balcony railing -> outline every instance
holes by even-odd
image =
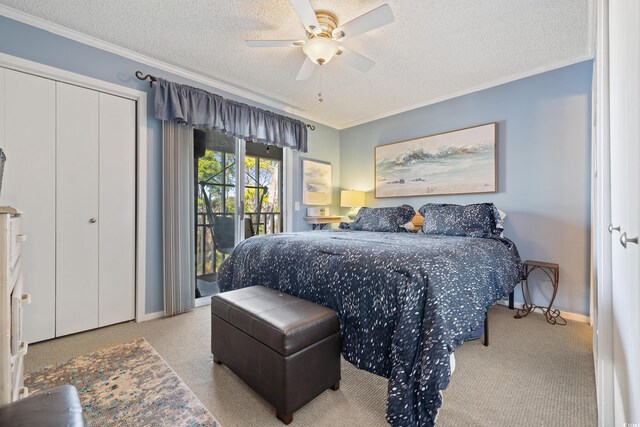
[[[196,276],[200,277],[215,274],[226,255],[218,251],[216,240],[214,235],[206,213],[198,213],[196,227]],[[252,235],[260,235],[277,233],[282,231],[282,213],[270,212],[247,212],[244,217],[252,222],[245,222],[245,239]],[[236,214],[230,213],[214,213],[213,216],[231,216]]]

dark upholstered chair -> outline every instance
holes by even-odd
[[[25,427],[82,427],[86,426],[82,413],[82,407],[75,387],[68,385],[63,385],[27,397],[9,404],[0,407],[0,426]]]

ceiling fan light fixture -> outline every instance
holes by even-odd
[[[329,62],[338,51],[338,44],[333,40],[326,38],[313,38],[303,45],[303,52],[315,63],[319,65],[323,65]]]

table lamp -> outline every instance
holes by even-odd
[[[364,206],[365,198],[365,191],[349,190],[341,190],[341,207],[348,207],[352,208],[346,216],[352,221],[354,220],[360,207]]]

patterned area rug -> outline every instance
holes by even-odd
[[[75,358],[56,366],[51,366],[25,375],[25,384],[29,389],[30,394],[64,384],[73,384],[78,390],[84,413],[88,426],[183,426],[194,427],[198,426],[219,427],[218,423],[198,399],[146,340],[138,339],[129,343],[117,345]]]

